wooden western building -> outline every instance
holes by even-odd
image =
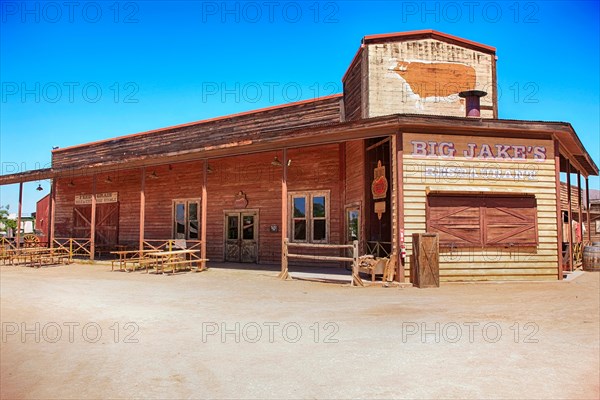
[[[50,238],[82,238],[88,241],[92,257],[98,250],[114,248],[118,245],[143,246],[146,240],[183,239],[201,243],[203,258],[219,261],[271,264],[281,262],[283,241],[319,244],[345,244],[358,239],[361,253],[401,255],[396,279],[409,280],[412,233],[438,233],[440,246],[440,277],[441,281],[562,279],[564,268],[571,268],[572,250],[563,251],[563,242],[574,244],[574,238],[564,238],[562,226],[560,174],[576,175],[579,183],[599,171],[569,123],[498,119],[495,48],[434,31],[418,31],[365,37],[342,80],[345,91],[341,94],[53,150],[51,168],[0,177],[1,185],[52,178]]]

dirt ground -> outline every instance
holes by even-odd
[[[276,279],[276,272],[214,268],[202,273],[183,273],[173,276],[110,271],[110,265],[74,265],[36,269],[0,265],[1,373],[1,398],[28,398],[98,398],[341,399],[441,398],[450,399],[598,399],[600,395],[600,273],[585,273],[569,282],[477,284],[444,284],[437,289],[367,287],[355,289],[346,285],[297,280],[284,282]]]

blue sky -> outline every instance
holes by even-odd
[[[0,2],[0,155],[2,174],[49,166],[51,149],[218,116],[341,92],[341,79],[364,35],[426,29],[433,29],[496,47],[498,56],[499,118],[570,121],[596,163],[600,164],[599,6],[597,1],[451,2],[394,1],[376,2],[296,2],[292,1],[206,2],[116,1],[38,2]],[[39,182],[48,194],[49,181],[26,183],[23,213],[31,213],[41,195],[35,189]],[[18,185],[0,187],[0,205],[8,204],[16,212]],[[592,188],[600,189],[600,182],[596,176],[590,180]]]

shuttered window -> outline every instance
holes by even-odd
[[[441,246],[450,247],[536,246],[538,242],[537,225],[537,208],[535,196],[510,196],[488,195],[484,196],[464,195],[451,195],[435,194],[427,196],[427,232],[439,234]]]

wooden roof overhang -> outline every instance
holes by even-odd
[[[394,134],[400,132],[503,137],[538,139],[557,139],[560,145],[561,152],[584,176],[598,175],[598,168],[581,143],[570,124],[561,122],[506,120],[405,114],[404,113],[367,119],[302,128],[284,129],[265,131],[256,136],[236,140],[237,135],[226,137],[220,136],[218,140],[211,140],[210,132],[205,135],[205,142],[197,147],[157,154],[129,155],[125,158],[114,158],[71,168],[67,167],[39,170],[0,176],[0,185],[50,178],[69,178],[107,172],[173,163],[185,162],[280,150],[286,148],[297,148],[322,145]],[[111,142],[105,142],[103,146],[112,146]],[[86,146],[82,145],[72,151]]]

